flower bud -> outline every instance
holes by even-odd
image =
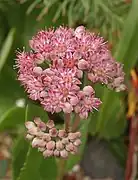
[[[54,156],[59,157],[60,155],[60,150],[59,152],[56,148],[54,151]]]
[[[78,152],[78,147],[74,146],[72,151],[69,152],[74,155]]]
[[[39,132],[37,128],[35,127],[30,129],[29,128],[28,132],[30,135],[34,135],[37,136]]]
[[[55,147],[55,141],[50,141],[46,144],[46,148],[49,150],[53,150]]]
[[[41,131],[45,131],[46,129],[46,124],[44,122],[43,123],[39,117],[36,117],[34,120],[34,121],[37,126]]]
[[[73,143],[70,142],[70,143],[65,146],[67,147],[65,147],[67,151],[72,152],[70,151],[74,151],[74,147]]]
[[[83,76],[83,71],[78,69],[76,74],[79,79],[81,79]]]
[[[81,111],[81,107],[78,105],[74,107],[74,109],[75,113],[79,113]]]
[[[74,133],[76,137],[76,138],[80,138],[81,136],[81,132],[77,131],[79,132],[76,132]]]
[[[76,134],[74,133],[69,133],[68,136],[69,140],[73,140],[76,139]]]
[[[63,109],[64,113],[71,113],[73,109],[72,105],[70,103],[66,102],[65,104],[64,102],[64,106]]]
[[[69,139],[67,138],[63,138],[62,141],[63,144],[68,144],[69,143]]]
[[[45,148],[38,148],[38,151],[43,152],[47,149]]]
[[[80,26],[76,28],[75,31],[75,36],[79,39],[81,39],[82,36],[85,32],[85,27],[84,26]]]
[[[49,76],[53,76],[54,75],[53,71],[49,68],[48,68],[44,70],[43,73],[45,75]]]
[[[48,142],[51,141],[51,137],[48,133],[44,133],[42,137],[42,139],[43,139]]]
[[[26,137],[26,139],[31,140],[35,137],[34,136],[29,134],[27,134]]]
[[[67,158],[68,157],[68,153],[65,149],[61,151],[60,152],[60,156],[63,158]]]
[[[56,144],[56,149],[60,151],[61,150],[65,147],[64,146],[61,141],[57,141]]]
[[[78,68],[82,70],[86,70],[87,69],[89,65],[88,66],[88,62],[83,59],[82,59],[80,60],[79,60],[78,64]]]
[[[44,147],[44,141],[40,139],[37,137],[35,137],[32,142],[32,147],[42,147],[42,144]]]
[[[37,58],[39,59],[36,59],[36,63],[39,65],[43,63],[45,59],[44,58],[41,54],[40,56],[40,52],[37,56],[39,56]]]
[[[63,110],[59,107],[56,107],[55,110],[56,113],[58,113],[62,111]]]
[[[77,96],[76,97],[72,97],[70,100],[70,104],[74,106],[79,102],[79,100]]]
[[[50,129],[54,127],[55,125],[53,120],[49,120],[46,124],[46,126]]]
[[[121,84],[121,85],[115,88],[116,93],[117,92],[124,91],[126,90],[126,86],[123,84]]]
[[[88,117],[88,112],[86,111],[82,112],[79,114],[79,115],[81,119],[87,119]]]
[[[35,122],[29,121],[28,120],[25,124],[25,125],[27,129],[31,129],[36,127],[34,123]]]
[[[41,91],[40,93],[40,97],[42,97],[43,98],[47,96],[47,92],[45,91]]]
[[[58,133],[58,137],[61,138],[65,137],[66,133],[66,131],[64,130],[59,130]]]
[[[34,67],[33,72],[37,75],[41,75],[43,71],[41,67]]]
[[[90,86],[85,86],[83,89],[84,94],[89,96],[90,95],[94,94],[94,89]]]
[[[88,79],[94,83],[95,83],[99,80],[98,79],[97,75],[95,75],[92,73],[88,73]]]
[[[52,137],[57,137],[58,133],[57,129],[55,128],[53,128],[49,130],[49,135]]]
[[[44,158],[53,156],[53,153],[55,153],[51,150],[45,150],[43,153]]]
[[[73,58],[77,60],[81,59],[82,56],[80,52],[74,52],[73,54]]]
[[[80,146],[81,144],[81,140],[79,139],[77,139],[72,143],[76,146]]]
[[[81,99],[85,97],[85,93],[83,91],[79,91],[78,93],[78,97]]]

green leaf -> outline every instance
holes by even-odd
[[[13,110],[14,112],[17,112],[18,110],[16,111],[16,100],[24,98],[24,94],[23,90],[20,86],[19,82],[16,80],[16,76],[15,73],[12,68],[7,67],[9,66],[4,66],[4,67],[0,75],[0,85],[1,83],[0,92],[0,119],[2,118],[11,111]],[[0,124],[1,122],[3,120],[0,120]],[[20,112],[20,110],[22,111],[20,108],[19,110]],[[17,115],[16,118],[17,120]],[[14,110],[15,109],[15,111]]]
[[[54,157],[49,157],[51,158],[44,159],[43,158],[39,169],[41,178],[41,180],[47,180],[45,179],[51,180],[55,180],[57,175],[57,168],[56,161]]]
[[[0,131],[4,130],[5,129],[14,128],[18,126],[16,125],[22,125],[24,124],[25,114],[25,108],[21,108],[14,105],[14,106],[10,108],[4,112],[3,113],[0,117]],[[47,117],[47,113],[43,110],[43,108],[37,105],[29,103],[29,111],[27,116],[27,120],[31,120],[32,121],[34,117],[41,117],[43,121],[47,121],[48,115]]]
[[[13,107],[9,109],[4,113],[3,114],[0,118],[0,131],[11,128],[15,128],[17,125],[22,124],[23,124],[24,120],[25,109],[24,108],[20,108],[16,106],[13,106]]]
[[[12,176],[13,180],[16,180],[20,173],[20,170],[23,166],[28,150],[29,146],[28,142],[26,141],[24,136],[20,136],[22,137],[19,137],[17,141],[16,140],[15,144],[13,148],[12,159]]]
[[[31,180],[29,179],[37,180],[39,179],[43,180],[47,179],[54,180],[56,179],[57,171],[56,162],[54,158],[50,158],[44,159],[42,153],[38,152],[37,149],[34,149],[30,147],[28,151],[24,165],[20,172],[20,174],[18,178],[18,180]]]
[[[118,60],[122,62],[129,61],[131,61],[125,58],[127,58],[126,54],[130,52],[129,49],[131,47],[132,47],[136,50],[134,45],[133,47],[133,43],[132,40],[135,36],[136,35],[136,31],[138,23],[138,12],[137,14],[138,8],[138,2],[137,0],[133,0],[132,2],[132,6],[130,10],[124,25],[124,31],[123,31],[121,36],[122,36],[119,43],[117,50],[115,54],[115,56]]]
[[[40,152],[37,151],[37,149],[34,149],[30,147],[28,151],[24,165],[20,172],[20,174],[18,178],[16,179],[19,180],[29,180],[31,179],[36,180],[40,179],[40,174],[39,170],[43,157],[40,153]]]
[[[26,118],[26,120],[31,121],[35,118],[33,117],[39,117],[43,120],[42,121],[46,122],[48,120],[48,116],[46,111],[44,111],[44,110],[40,105],[36,105],[31,102],[28,102],[28,112]]]
[[[9,33],[4,43],[0,52],[0,73],[6,61],[12,46],[14,38],[15,33],[15,29],[13,28],[12,28]]]
[[[34,0],[34,2],[32,2],[32,3],[28,8],[26,14],[30,14],[37,5],[38,4],[42,1],[40,0]]]
[[[79,130],[81,133],[81,139],[82,143],[79,149],[79,154],[77,155],[70,155],[67,161],[66,168],[67,171],[71,170],[75,164],[76,164],[80,161],[84,151],[84,148],[86,144],[87,138],[88,128],[90,120],[91,116],[89,119],[85,120],[84,119]]]

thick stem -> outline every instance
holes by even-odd
[[[75,132],[78,128],[80,123],[80,119],[79,114],[75,114],[75,120],[72,127],[72,132]]]
[[[63,179],[65,172],[65,168],[66,160],[64,159],[59,159],[58,170],[58,175],[56,180],[63,180]]]
[[[65,130],[68,134],[70,128],[70,124],[71,114],[67,113],[69,114],[66,113],[65,116]]]

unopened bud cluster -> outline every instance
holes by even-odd
[[[26,138],[30,141],[33,148],[38,148],[39,151],[43,153],[44,158],[52,156],[66,158],[69,156],[69,153],[74,154],[78,153],[78,149],[81,143],[80,136],[81,138],[81,133],[79,132],[71,132],[67,133],[64,129],[62,130],[57,130],[56,128],[53,120],[50,120],[46,123],[42,122],[40,118],[38,118],[38,117],[34,119],[34,122],[30,121],[26,121],[25,125],[28,131],[27,132]]]

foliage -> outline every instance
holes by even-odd
[[[37,31],[42,28],[67,24],[74,27],[80,24],[85,24],[89,29],[100,32],[113,46],[113,52],[116,59],[124,63],[124,67],[126,75],[126,84],[128,84],[130,70],[137,62],[138,48],[138,1],[134,0],[129,4],[122,0],[113,1],[109,0],[105,1],[101,0],[93,1],[95,0],[76,0],[72,1],[68,0],[42,0],[21,0],[21,2],[15,0],[11,2],[7,0],[2,0],[0,3],[0,85],[0,131],[10,131],[11,129],[16,131],[19,138],[15,138],[15,143],[12,156],[13,174],[13,180],[36,179],[45,179],[54,180],[57,173],[56,159],[50,159],[44,160],[38,152],[30,148],[28,144],[24,139],[24,127],[25,115],[28,120],[32,120],[31,118],[38,115],[43,116],[47,121],[47,114],[39,107],[26,99],[26,95],[16,79],[17,70],[13,68],[15,61],[15,53],[16,49],[24,46],[28,49],[28,41],[33,35]],[[126,129],[126,116],[125,114],[126,106],[124,102],[124,93],[115,93],[100,86],[96,86],[98,96],[102,97],[103,104],[99,112],[93,113],[90,119],[84,127],[81,127],[84,134],[83,147],[82,145],[80,156],[74,157],[72,155],[66,165],[66,170],[71,169],[74,164],[80,160],[87,137],[88,132],[92,135],[97,135],[108,140],[121,137]],[[111,143],[112,147],[120,157],[120,152],[124,152],[124,146]],[[24,107],[18,107],[16,101],[23,98],[25,101]],[[27,112],[25,107],[29,102],[29,108]],[[23,129],[21,132],[19,128]]]

